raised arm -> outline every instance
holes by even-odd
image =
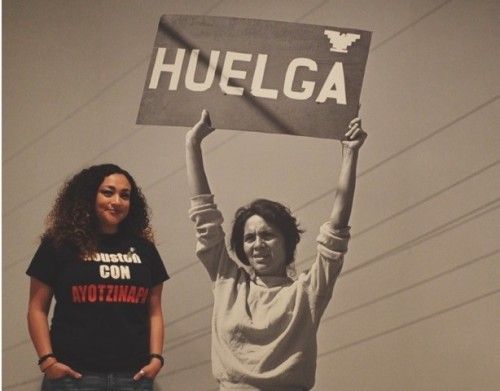
[[[356,178],[356,168],[359,149],[368,135],[361,129],[361,122],[359,118],[355,118],[349,124],[345,139],[342,143],[342,158],[340,172],[330,220],[321,226],[317,239],[318,245],[318,254],[308,273],[304,274],[303,281],[309,285],[308,293],[316,297],[312,300],[315,304],[311,308],[314,321],[318,324],[331,297],[335,282],[340,273],[343,263],[343,255],[347,250],[349,235],[349,222],[353,201]]]
[[[211,120],[208,111],[203,110],[200,119],[191,130],[188,131],[186,135],[186,162],[188,182],[192,197],[193,197],[203,194],[211,194],[211,193],[204,167],[201,146],[202,140],[214,130],[211,124]]]
[[[332,228],[339,229],[347,227],[351,213],[354,195],[356,179],[356,172],[359,149],[363,144],[367,136],[361,126],[361,118],[354,118],[349,124],[348,130],[345,135],[346,139],[342,141],[342,158],[336,194],[334,200],[330,221]]]
[[[197,239],[196,248],[196,254],[206,268],[212,281],[215,281],[220,273],[225,273],[227,268],[222,265],[232,265],[234,268],[233,261],[229,262],[229,258],[224,241],[224,233],[222,229],[223,216],[216,206],[208,182],[204,167],[201,146],[201,141],[215,129],[211,125],[209,113],[203,109],[200,119],[193,128],[188,131],[186,135],[186,158],[187,176],[191,194],[191,207],[189,211],[190,218],[195,224],[196,235]]]

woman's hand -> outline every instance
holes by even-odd
[[[342,141],[342,145],[347,148],[353,150],[359,150],[363,144],[367,137],[367,133],[362,129],[361,124],[361,118],[357,117],[350,121],[348,127],[348,131],[345,133],[346,139]]]
[[[195,124],[193,128],[188,131],[186,135],[186,141],[190,142],[194,142],[199,145],[203,139],[216,129],[212,126],[210,116],[207,110],[203,109],[202,111],[200,120]]]
[[[210,189],[204,168],[201,144],[201,141],[215,129],[212,126],[208,111],[204,110],[202,112],[200,121],[190,130],[186,133],[186,163],[188,182],[192,198],[193,197],[203,194],[210,194]]]
[[[74,370],[68,366],[60,362],[55,363],[50,365],[44,372],[48,379],[52,379],[52,380],[61,378],[65,376],[70,376],[76,379],[82,378],[82,375]]]
[[[149,364],[145,366],[138,372],[134,375],[133,379],[137,381],[143,377],[148,377],[146,378],[154,379],[162,367],[161,363],[158,359],[154,358],[152,358]]]

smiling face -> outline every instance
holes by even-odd
[[[286,276],[286,261],[285,240],[283,234],[273,226],[269,224],[260,215],[254,215],[247,219],[244,226],[243,249],[249,263],[254,269],[256,274],[260,276]]]
[[[95,206],[97,219],[98,219],[100,232],[105,233],[116,233],[120,224],[128,215],[130,207],[130,201],[131,185],[126,176],[122,174],[112,174],[104,178],[97,191]]]

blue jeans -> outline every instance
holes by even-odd
[[[133,373],[94,373],[82,372],[82,378],[78,379],[68,376],[56,379],[49,379],[45,376],[42,383],[41,391],[153,391],[153,380],[148,378],[144,377],[137,381],[133,379]]]

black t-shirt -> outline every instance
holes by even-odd
[[[59,361],[68,365],[76,370],[103,372],[122,371],[135,371],[149,362],[149,332],[148,301],[150,289],[169,278],[160,256],[155,246],[147,240],[136,238],[132,239],[117,235],[103,235],[98,246],[98,251],[91,257],[82,260],[70,246],[57,250],[48,239],[42,241],[26,273],[52,287],[56,301],[50,332],[53,351]]]

